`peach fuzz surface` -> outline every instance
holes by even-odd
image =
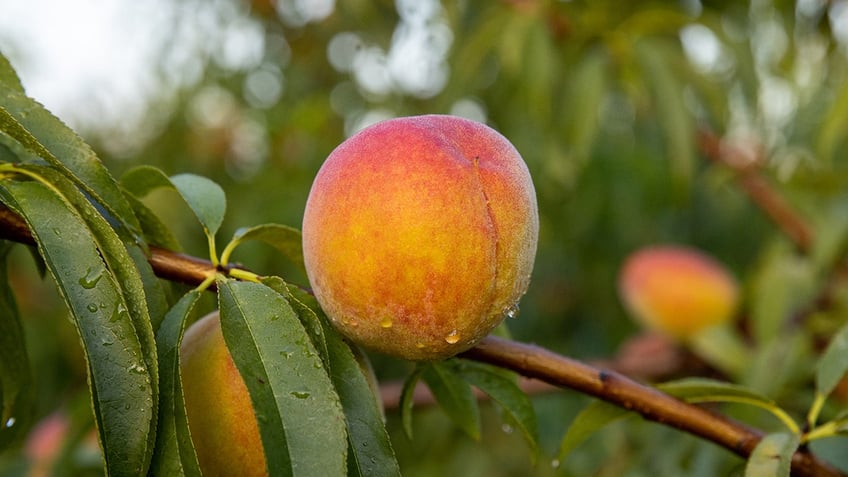
[[[352,340],[373,350],[404,359],[425,360],[445,358],[467,349],[497,326],[506,315],[511,315],[528,286],[538,239],[538,213],[534,187],[526,164],[511,143],[489,126],[459,117],[433,115],[392,119],[366,128],[337,147],[326,160],[315,179],[306,206],[303,223],[304,258],[310,282],[317,299],[335,326]]]
[[[723,266],[708,256],[696,250],[679,246],[655,246],[642,249],[631,255],[622,267],[619,280],[619,291],[625,305],[632,315],[648,327],[662,332],[675,338],[685,340],[694,336],[702,330],[722,323],[731,318],[737,308],[738,294],[736,281]]]

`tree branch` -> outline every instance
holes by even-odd
[[[685,403],[652,387],[641,384],[617,372],[599,369],[575,360],[559,355],[540,347],[489,336],[468,351],[461,353],[461,357],[510,369],[526,377],[536,379],[558,387],[569,388],[635,412],[646,419],[670,426],[718,444],[744,458],[748,457],[762,437],[761,432],[701,407]],[[197,285],[216,269],[211,262],[151,246],[149,261],[155,273],[161,278]],[[799,477],[847,477],[843,473],[832,468],[804,450],[799,450],[792,457],[792,475]],[[33,239],[24,221],[7,208],[0,206],[0,238],[33,245]]]
[[[737,180],[741,188],[752,200],[793,242],[800,251],[804,252],[809,251],[813,240],[813,233],[810,227],[770,185],[757,171],[756,165],[762,162],[761,154],[757,152],[755,157],[751,157],[750,153],[740,147],[735,147],[722,141],[716,134],[709,130],[703,129],[699,131],[698,138],[701,150],[710,161],[727,166],[736,173]]]
[[[615,355],[610,359],[588,361],[588,365],[598,368],[612,370],[643,382],[660,382],[687,375],[708,376],[716,372],[709,365],[671,339],[657,332],[647,331],[629,338],[621,344]],[[386,410],[393,410],[399,408],[404,381],[399,380],[380,383],[380,397]],[[521,390],[528,395],[547,393],[560,390],[560,388],[537,379],[521,376],[517,383]],[[427,406],[436,404],[435,398],[424,383],[419,382],[413,393],[414,406]],[[474,387],[475,397],[479,400],[488,400],[489,396]]]
[[[550,384],[575,390],[637,413],[646,419],[687,432],[720,445],[742,457],[748,458],[762,437],[763,433],[701,407],[688,404],[656,389],[639,383],[619,373],[598,369],[539,347],[490,336],[485,338],[473,348],[463,353],[461,357],[491,364],[516,371],[524,376],[538,379]],[[841,472],[826,465],[807,452],[799,451],[792,456],[792,475],[799,477],[828,476],[842,476]]]

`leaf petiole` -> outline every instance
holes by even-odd
[[[204,231],[206,234],[209,251],[210,261],[212,262],[213,266],[218,267],[220,263],[217,256],[215,240],[214,235],[211,233],[204,227]]]
[[[207,290],[216,279],[218,275],[217,273],[211,273],[193,290],[200,292]]]
[[[255,273],[245,270],[237,268],[233,268],[228,271],[228,276],[244,281],[248,281],[257,283],[261,283],[259,275]]]
[[[800,435],[801,431],[798,425],[787,413],[777,406],[767,404],[757,400],[741,396],[725,395],[716,395],[694,398],[686,398],[685,401],[691,403],[714,402],[732,402],[753,405],[769,412],[784,424],[793,434]]]
[[[826,397],[823,393],[817,392],[815,396],[815,399],[810,409],[808,414],[807,419],[808,428],[813,429],[815,425],[821,411],[825,403]]]
[[[229,263],[230,256],[235,249],[240,243],[240,240],[237,238],[232,239],[223,250],[220,259],[220,263],[225,266]]]

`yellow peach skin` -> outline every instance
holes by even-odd
[[[218,313],[214,312],[197,321],[186,331],[181,348],[180,363],[183,391],[191,435],[204,477],[230,476],[263,477],[268,475],[257,422],[246,386],[233,361],[224,341]]]
[[[734,279],[720,264],[701,252],[680,246],[654,246],[637,251],[628,258],[622,268],[619,280],[619,292],[626,307],[632,315],[648,327],[682,340],[690,339],[703,330],[727,321],[734,314],[738,299],[737,285]]]
[[[538,214],[534,187],[526,165],[516,149],[504,137],[484,124],[452,116],[433,115],[393,119],[371,126],[348,139],[332,152],[315,178],[302,220],[304,257],[310,284],[321,306],[337,328],[355,342],[373,350],[404,359],[423,360],[446,358],[470,347],[497,326],[527,290],[538,239]]]

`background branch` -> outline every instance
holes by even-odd
[[[698,135],[700,149],[708,159],[731,169],[736,173],[736,178],[740,187],[752,200],[793,242],[800,251],[804,252],[809,251],[813,240],[813,233],[810,227],[772,187],[758,171],[758,165],[763,162],[761,147],[746,148],[727,143],[710,130],[702,129]]]
[[[498,366],[557,387],[569,388],[635,412],[646,419],[670,426],[718,444],[744,458],[748,457],[762,437],[761,432],[701,407],[685,403],[652,387],[641,384],[615,371],[603,370],[557,354],[540,347],[489,336],[468,351],[461,353],[460,357]],[[197,285],[216,269],[211,262],[151,246],[149,261],[155,273],[162,278]],[[792,475],[799,477],[846,477],[843,473],[832,468],[804,450],[799,450],[792,457]],[[7,208],[0,206],[0,238],[31,244],[33,240],[24,221]]]

